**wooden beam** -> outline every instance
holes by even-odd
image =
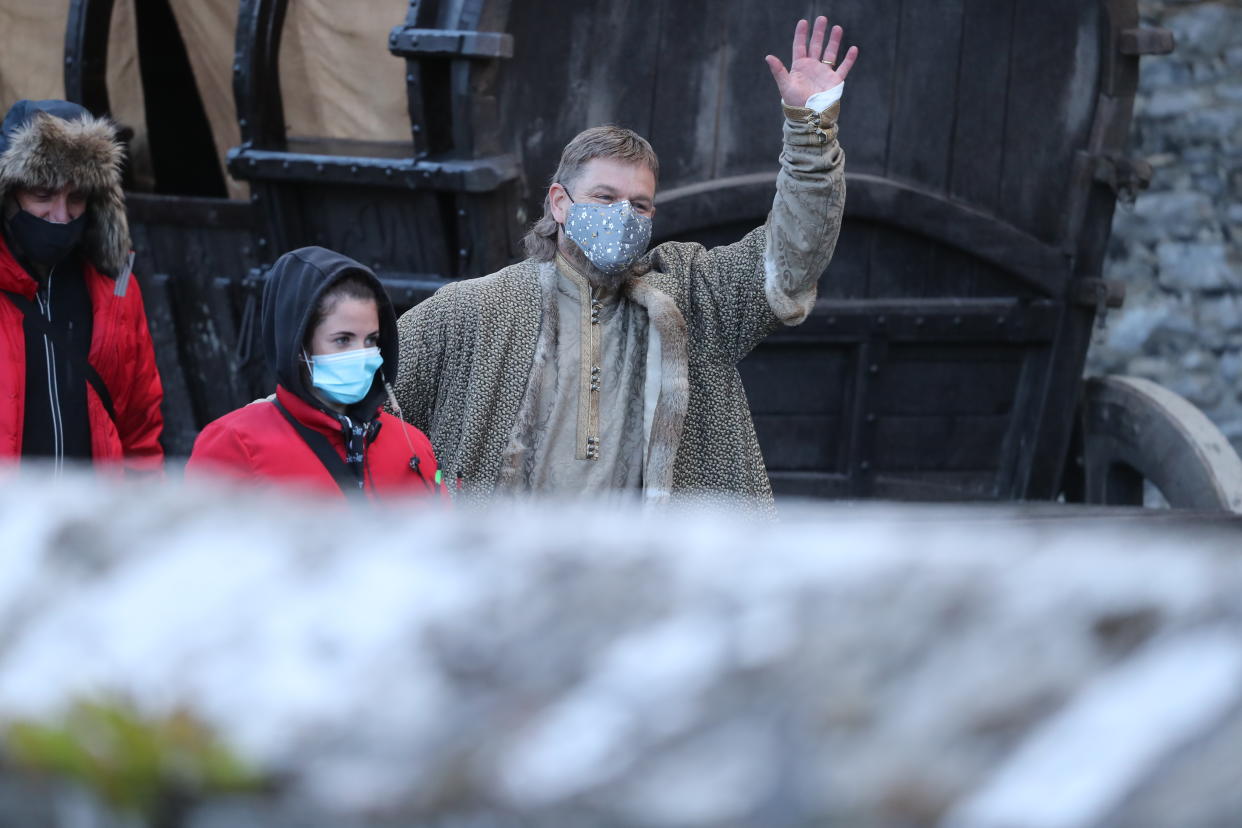
[[[860,219],[897,228],[923,236],[972,255],[1011,274],[1046,296],[1058,298],[1064,295],[1073,264],[1066,254],[996,217],[945,197],[941,194],[879,176],[847,173],[846,219]],[[758,225],[769,209],[775,189],[775,171],[713,180],[673,189],[657,195],[657,228],[661,238],[673,238],[687,232],[751,219]]]
[[[110,115],[110,102],[106,80],[108,43],[114,0],[71,0],[67,21],[65,38],[64,79],[65,96],[67,100],[80,104],[97,116]]]

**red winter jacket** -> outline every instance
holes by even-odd
[[[117,282],[99,272],[91,263],[83,261],[82,274],[89,292],[93,314],[93,327],[88,359],[97,371],[110,393],[117,418],[115,424],[92,386],[86,386],[93,459],[96,464],[115,464],[123,461],[124,468],[136,471],[162,471],[164,454],[160,444],[162,387],[137,279],[129,278],[123,296],[116,295]],[[20,458],[26,392],[25,339],[22,313],[8,297],[0,295],[0,458]],[[38,284],[16,261],[0,233],[0,290],[11,291],[34,299]]]
[[[317,493],[343,495],[330,472],[273,403],[264,401],[247,405],[212,422],[199,434],[185,470],[186,479],[224,476],[235,479],[257,481],[277,481]],[[381,426],[375,439],[366,448],[364,466],[364,491],[372,498],[391,499],[437,493],[435,484],[436,463],[429,439],[419,430],[384,412],[379,413]],[[282,387],[277,388],[277,398],[290,414],[305,425],[325,435],[344,461],[345,447],[339,422],[331,415],[306,403]],[[411,467],[411,443],[419,460],[417,472]],[[410,442],[402,434],[403,428]]]

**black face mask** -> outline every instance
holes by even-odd
[[[22,252],[31,262],[46,267],[52,266],[63,260],[79,243],[85,228],[86,213],[64,224],[50,222],[20,209],[9,221],[9,228],[14,240]]]

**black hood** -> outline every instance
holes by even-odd
[[[265,356],[280,385],[308,403],[325,411],[329,410],[312,392],[302,369],[301,352],[311,318],[320,299],[331,285],[346,275],[358,276],[372,286],[377,298],[380,333],[379,347],[384,361],[380,373],[387,382],[395,381],[398,364],[398,350],[395,312],[384,287],[371,270],[353,259],[322,247],[305,247],[285,254],[276,261],[269,273],[262,301],[262,334]],[[367,396],[348,410],[355,419],[370,419],[387,394],[378,377]]]

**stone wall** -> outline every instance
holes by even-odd
[[[733,513],[645,513],[618,503],[500,505],[492,510],[348,510],[335,501],[278,499],[270,493],[137,481],[129,484],[0,473],[0,824],[57,828],[398,828],[823,826],[980,828],[1199,827],[1236,825],[1242,809],[1242,567],[1235,527],[1156,510],[1109,519],[1054,507],[788,506],[779,523],[746,523]],[[260,790],[223,784],[220,753],[183,736],[190,721],[205,724]],[[108,815],[99,795],[121,804],[151,802],[148,820]],[[57,724],[65,707],[90,700],[105,714]],[[41,723],[61,734],[36,752],[20,734]]]
[[[1091,374],[1124,373],[1149,378],[1183,395],[1202,409],[1242,451],[1242,0],[1203,3],[1196,0],[1139,0],[1143,22],[1172,30],[1178,45],[1173,55],[1144,58],[1131,141],[1132,152],[1150,162],[1156,171],[1151,187],[1132,207],[1118,206],[1106,276],[1124,280],[1128,291],[1124,309],[1110,313],[1105,329],[1097,333],[1087,368]]]

